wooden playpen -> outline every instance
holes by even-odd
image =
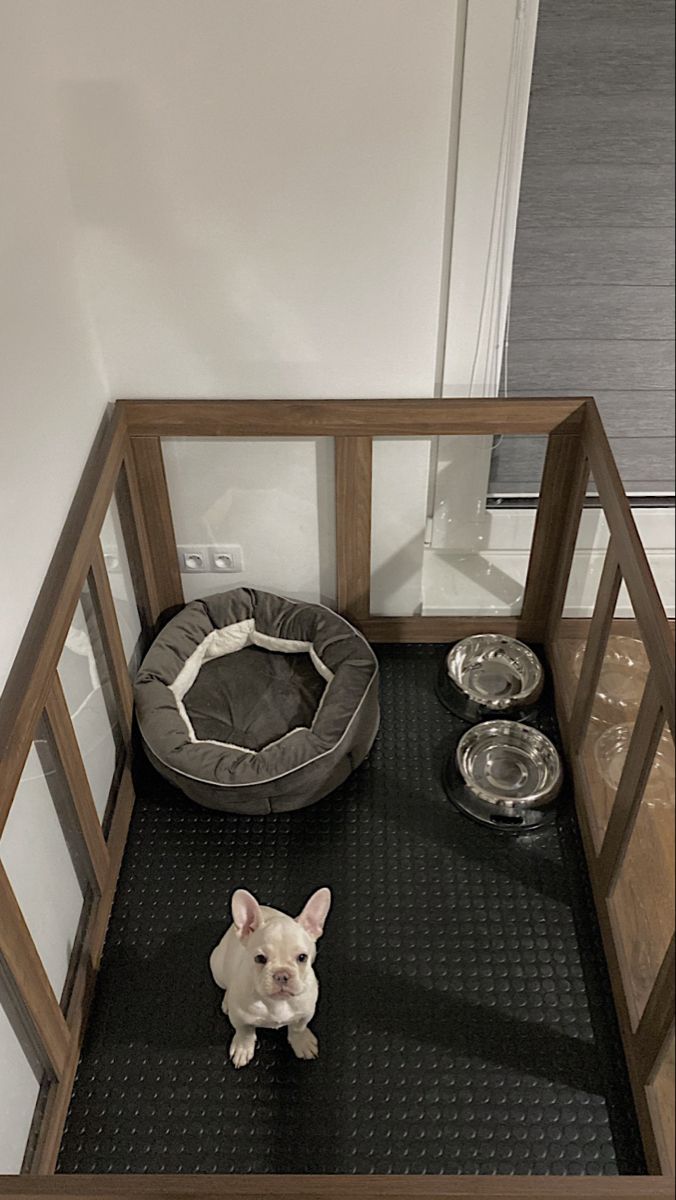
[[[45,1078],[24,1175],[0,1183],[0,1193],[21,1195],[434,1196],[666,1196],[673,1193],[667,1176],[673,1173],[674,915],[663,895],[674,868],[673,836],[653,830],[663,858],[633,852],[632,837],[644,822],[645,795],[660,738],[674,735],[674,635],[661,603],[595,403],[590,399],[547,399],[243,401],[118,401],[103,422],[0,703],[0,833],[4,827],[37,729],[44,728],[65,780],[71,834],[85,858],[92,900],[75,946],[63,997],[55,995],[4,868],[0,865],[0,955],[8,996]],[[373,642],[448,642],[476,631],[502,632],[544,645],[554,674],[558,716],[574,784],[576,805],[650,1177],[605,1179],[424,1176],[389,1177],[86,1177],[53,1175],[134,801],[131,762],[133,708],[131,685],[100,540],[100,529],[112,497],[116,495],[146,645],[161,625],[164,615],[184,602],[161,446],[162,437],[329,437],[335,440],[337,607]],[[513,617],[381,616],[370,612],[372,449],[373,438],[499,434],[549,437],[521,614]],[[103,642],[124,743],[104,827],[98,817],[56,666],[84,585],[89,588]],[[615,795],[599,797],[599,784],[589,766],[586,738],[608,642],[629,624],[614,617],[621,584],[626,586],[634,616],[629,632],[642,641],[650,669]],[[583,621],[561,616],[590,476],[611,533],[592,617]],[[657,961],[645,966],[644,929],[635,918],[638,893],[654,929]],[[620,887],[627,869],[640,876]]]

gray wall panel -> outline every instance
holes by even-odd
[[[670,435],[660,439],[636,438],[611,438],[611,446],[626,487],[631,491],[656,492],[673,491],[676,443],[671,426]]]
[[[597,21],[607,16],[611,11],[615,20],[621,22],[623,26],[652,24],[660,22],[668,27],[673,18],[673,0],[557,0],[557,2],[548,2],[540,7],[541,24],[554,25],[573,21],[577,23],[592,20]]]
[[[672,166],[632,164],[530,164],[522,182],[520,219],[523,227],[532,225],[549,228],[554,226],[653,227],[671,227],[673,223],[673,188],[674,172]]]
[[[664,165],[674,161],[674,111],[662,93],[608,95],[560,94],[554,92],[541,94],[533,104],[528,126],[526,150],[531,163],[559,163],[563,162],[624,164],[628,162]]]
[[[674,326],[674,289],[666,287],[563,286],[554,282],[545,286],[521,287],[513,290],[510,340],[559,338],[598,339],[672,339]]]
[[[673,488],[674,458],[673,427],[674,354],[673,327],[674,240],[673,225],[673,75],[674,7],[670,0],[541,0],[516,240],[509,340],[503,370],[503,389],[509,394],[595,394],[628,490],[650,492]],[[541,446],[530,439],[506,439],[493,454],[492,490],[532,491],[539,476]]]
[[[508,377],[510,392],[517,393],[521,388],[550,388],[554,379],[560,386],[560,394],[565,394],[569,389],[586,390],[590,395],[599,390],[650,391],[673,388],[674,371],[674,341],[597,340],[585,341],[563,340],[535,340],[531,341],[511,341],[509,346]]]
[[[611,446],[626,487],[635,492],[649,493],[671,491],[673,485],[676,441],[673,436],[660,439],[646,438],[611,438]],[[524,437],[505,440],[496,447],[493,456],[493,468],[491,474],[491,493],[512,492],[538,493],[544,458],[542,439]]]
[[[674,278],[674,237],[671,228],[647,229],[606,228],[547,228],[524,227],[520,225],[517,231],[513,277],[515,286],[530,284],[600,284],[610,287],[617,285],[671,285]]]
[[[592,394],[599,408],[607,434],[611,438],[627,437],[627,430],[632,430],[632,435],[639,438],[657,438],[674,435],[675,391],[612,391],[568,388],[564,394],[585,396]],[[523,388],[518,393],[523,396],[555,397],[563,395],[563,390],[553,391],[546,389],[533,390]],[[507,390],[512,394],[516,394],[517,389],[510,386]]]
[[[597,6],[600,16],[583,22],[574,19],[551,21],[547,15],[554,2],[565,8],[566,0],[546,0],[540,23],[537,52],[538,71],[533,84],[533,91],[560,91],[590,94],[627,92],[662,91],[668,96],[673,93],[673,11],[639,23],[626,19],[622,8],[615,9],[613,3],[600,0]],[[636,9],[642,9],[642,0],[636,0]]]

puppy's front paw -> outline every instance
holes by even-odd
[[[234,1066],[238,1069],[247,1065],[253,1057],[255,1048],[256,1040],[255,1035],[244,1035],[237,1033],[233,1039],[230,1048],[230,1058]]]
[[[298,1058],[308,1060],[317,1059],[319,1051],[317,1038],[308,1027],[303,1030],[298,1032],[289,1031],[288,1039],[291,1047],[294,1053]]]

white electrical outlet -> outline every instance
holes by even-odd
[[[207,546],[191,545],[178,545],[177,550],[181,572],[190,573],[205,573],[211,570],[209,558],[209,550]]]
[[[210,569],[215,572],[241,572],[244,568],[242,546],[235,544],[222,546],[213,546],[209,548],[210,554]]]

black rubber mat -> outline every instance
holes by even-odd
[[[453,809],[440,785],[441,764],[462,728],[433,694],[441,646],[381,647],[382,728],[369,759],[338,792],[312,808],[289,814],[255,817],[231,816],[200,809],[149,775],[136,806],[89,1027],[59,1159],[61,1172],[149,1172],[642,1173],[644,1166],[577,829],[565,800],[558,824],[518,838],[482,828]],[[317,960],[321,999],[313,1026],[320,1039],[320,1059],[307,1064],[292,1057],[283,1032],[261,1031],[254,1063],[237,1073],[227,1061],[231,1029],[220,1011],[221,993],[210,978],[208,956],[227,924],[229,896],[240,885],[277,907],[296,912],[315,886],[332,887],[335,902]]]

